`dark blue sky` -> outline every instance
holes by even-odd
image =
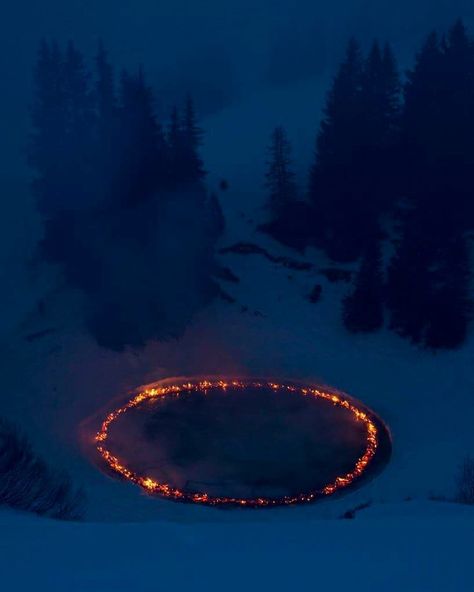
[[[376,0],[295,0],[289,1],[271,0],[114,0],[18,0],[3,7],[0,36],[0,70],[2,74],[2,98],[0,103],[3,123],[0,174],[13,171],[22,163],[19,153],[27,130],[27,110],[32,63],[36,45],[41,37],[56,37],[62,40],[73,39],[89,54],[93,53],[98,38],[103,38],[115,62],[131,67],[141,62],[161,96],[161,105],[166,105],[177,95],[190,89],[196,96],[203,112],[215,111],[259,85],[290,85],[302,78],[323,76],[339,58],[343,44],[352,33],[367,42],[375,36],[392,41],[401,59],[406,61],[423,36],[432,28],[444,28],[458,16],[463,16],[468,25],[474,24],[474,3],[470,0],[399,0],[395,2]]]

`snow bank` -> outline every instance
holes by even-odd
[[[313,520],[305,523],[281,525],[277,523],[261,525],[235,524],[231,528],[222,524],[194,525],[174,525],[159,523],[133,524],[73,524],[56,522],[0,511],[0,563],[2,589],[20,591],[33,589],[51,592],[109,592],[123,590],[141,592],[155,592],[163,590],[250,591],[266,590],[283,591],[302,589],[316,590],[415,591],[439,592],[470,590],[472,585],[472,530],[474,526],[474,509],[427,503],[416,508],[416,516],[401,518],[406,512],[406,504],[384,509],[385,517],[360,514],[355,520],[323,521]]]

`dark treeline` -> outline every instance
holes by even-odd
[[[207,194],[204,183],[205,171],[199,152],[202,136],[191,97],[187,97],[182,108],[173,108],[168,122],[159,122],[155,114],[155,98],[142,69],[132,73],[124,71],[117,77],[103,46],[99,47],[93,68],[89,69],[82,55],[72,42],[64,49],[54,42],[40,45],[35,71],[35,93],[32,109],[33,128],[29,145],[29,160],[35,171],[34,191],[44,223],[44,236],[41,246],[43,257],[59,266],[68,284],[85,294],[87,325],[100,343],[114,348],[142,344],[150,338],[177,335],[195,312],[218,292],[211,276],[214,270],[213,245],[224,225],[218,198]]]
[[[474,227],[474,43],[459,20],[444,37],[431,33],[415,58],[415,65],[402,82],[391,47],[375,42],[365,57],[356,41],[351,41],[328,94],[318,135],[306,200],[299,200],[293,187],[294,180],[289,159],[290,147],[283,130],[278,133],[284,137],[284,155],[274,149],[269,171],[271,190],[269,198],[270,222],[263,228],[286,244],[299,248],[310,245],[323,249],[332,260],[343,263],[361,260],[354,287],[343,303],[343,320],[350,332],[371,331],[383,326],[385,306],[391,329],[415,342],[432,349],[457,347],[466,339],[470,312],[470,235]],[[283,194],[275,202],[275,184]],[[384,261],[390,252],[388,266]]]

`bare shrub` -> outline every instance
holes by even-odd
[[[460,466],[457,477],[456,484],[456,502],[474,505],[474,458],[470,457],[467,457]]]
[[[68,476],[52,469],[34,453],[29,442],[16,428],[7,422],[0,419],[0,506],[5,505],[16,509],[33,512],[37,514],[65,520],[80,520],[82,515],[85,499],[84,493],[73,486]]]

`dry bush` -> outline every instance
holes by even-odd
[[[0,506],[4,505],[17,509],[64,520],[77,520],[81,518],[85,501],[84,493],[73,486],[69,477],[65,474],[53,470],[35,454],[26,438],[20,434],[16,428],[7,422],[0,419]]]
[[[457,477],[456,484],[456,501],[460,503],[474,505],[474,458],[470,457],[467,457],[460,466]]]

